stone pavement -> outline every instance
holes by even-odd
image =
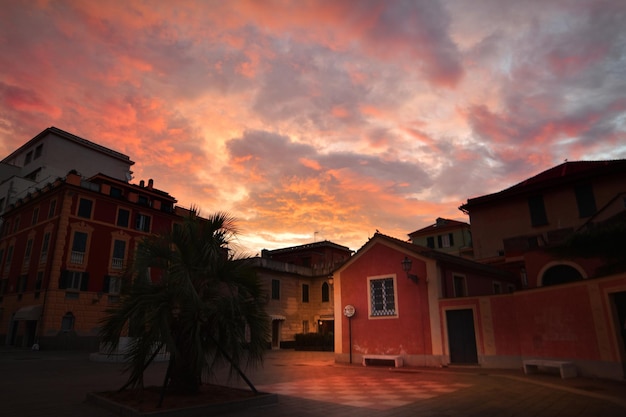
[[[360,416],[392,417],[399,416],[626,416],[626,383],[582,378],[563,380],[556,375],[539,374],[527,376],[521,371],[501,371],[473,368],[435,369],[395,369],[334,364],[333,353],[319,352],[268,351],[263,366],[246,373],[259,390],[279,394],[278,404],[224,414],[229,417]],[[119,388],[126,381],[120,364],[90,362],[88,353],[80,352],[28,351],[0,349],[0,417],[78,416],[113,417],[112,413],[84,402],[87,393]],[[161,385],[166,364],[161,363],[150,367],[146,374],[146,385]],[[218,373],[210,382],[224,384],[225,371]],[[245,387],[244,381],[232,380],[227,385]]]

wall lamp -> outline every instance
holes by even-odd
[[[412,267],[412,260],[405,256],[405,257],[401,262],[403,271],[406,272],[407,278],[415,282],[416,284],[418,281],[418,276],[413,274],[409,274]]]

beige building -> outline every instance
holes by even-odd
[[[298,246],[274,250],[263,250],[261,257],[254,260],[257,273],[266,291],[267,302],[266,310],[271,320],[271,348],[294,348],[295,335],[313,333],[330,334],[334,333],[334,308],[333,287],[334,283],[332,272],[351,257],[352,252],[349,248],[327,241],[323,241]]]
[[[472,245],[470,228],[469,224],[449,219],[437,218],[435,223],[431,225],[408,234],[411,243],[415,244],[458,256],[472,257]]]

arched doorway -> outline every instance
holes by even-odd
[[[542,286],[546,286],[555,285],[579,281],[583,279],[581,272],[577,269],[570,265],[564,264],[558,264],[552,266],[545,270],[542,276]]]

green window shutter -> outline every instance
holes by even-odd
[[[81,286],[80,290],[82,291],[86,291],[88,290],[88,286],[89,276],[88,272],[84,272],[81,279]]]
[[[59,289],[63,289],[67,288],[67,275],[68,271],[64,270],[60,272],[62,273],[61,274],[59,280]]]
[[[102,288],[103,293],[109,293],[110,289],[110,281],[111,277],[109,275],[105,275],[104,277],[103,284],[103,290]]]

